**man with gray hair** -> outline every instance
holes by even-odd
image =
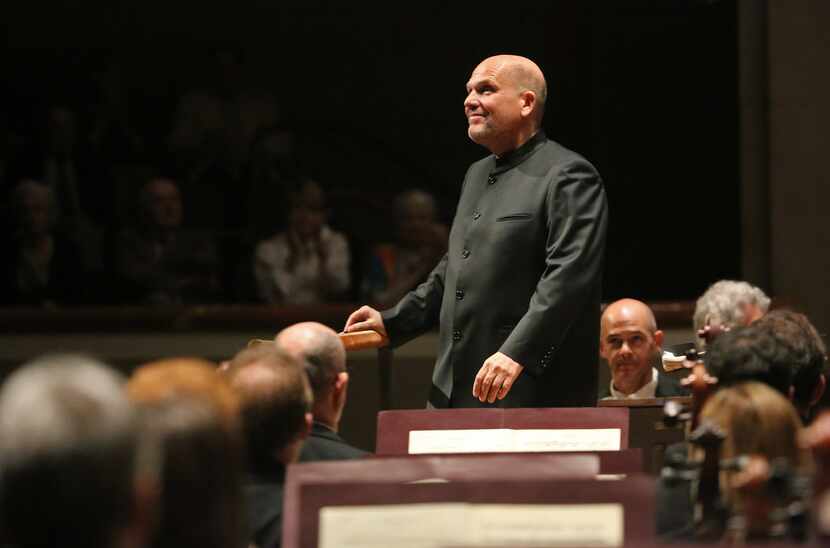
[[[300,462],[351,459],[364,457],[367,453],[350,445],[338,434],[340,421],[346,404],[349,378],[346,368],[346,355],[345,350],[336,332],[322,324],[315,322],[303,322],[287,327],[276,335],[275,340],[277,348],[293,356],[304,364],[314,396],[314,402],[312,410],[313,420],[311,435],[303,446],[300,456]]]
[[[763,316],[769,309],[770,299],[761,289],[744,281],[722,280],[711,285],[697,301],[693,318],[693,326],[696,334],[709,327],[720,327],[728,329],[739,326],[746,326]],[[700,339],[701,346],[705,346],[705,341]]]
[[[132,548],[144,545],[150,533],[151,515],[157,488],[157,465],[151,449],[142,439],[136,413],[126,397],[121,376],[93,359],[79,356],[58,355],[42,358],[26,365],[11,375],[0,392],[0,501],[3,542],[22,548],[30,547],[73,546]]]

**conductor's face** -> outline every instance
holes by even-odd
[[[522,108],[524,103],[519,89],[506,63],[498,58],[491,58],[482,62],[473,72],[466,86],[467,94],[464,104],[465,114],[468,120],[468,134],[471,140],[487,148],[493,153],[498,154],[510,149],[509,144],[514,141],[522,126]]]

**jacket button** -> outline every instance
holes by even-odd
[[[470,252],[468,249],[464,249],[462,252],[462,257],[466,259],[467,258],[470,256]]]
[[[477,220],[481,217],[481,213],[479,211],[475,211],[473,215],[473,219],[476,220]]]
[[[495,183],[497,179],[494,175],[489,175],[487,181],[488,184],[491,185]]]
[[[460,341],[462,335],[460,330],[454,330],[452,335],[453,341]]]
[[[459,289],[460,290],[456,290],[456,294],[455,295],[457,300],[461,300],[464,298],[465,294],[463,290]]]

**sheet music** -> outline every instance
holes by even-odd
[[[440,547],[458,543],[458,529],[465,527],[464,503],[437,503],[435,504],[416,504],[336,507],[325,507],[320,510],[318,533],[318,548],[326,548],[421,548]]]
[[[571,451],[615,451],[620,450],[621,429],[612,428],[610,429],[540,429],[514,430],[514,450],[522,452],[548,452]]]
[[[409,454],[448,453],[474,453],[497,452],[509,452],[513,446],[513,432],[508,429],[470,429],[466,430],[437,430],[409,431]]]
[[[409,454],[471,453],[498,452],[550,452],[573,451],[614,451],[620,449],[621,429],[529,429],[523,430],[501,429],[435,430],[414,430],[409,432]]]
[[[532,504],[510,505],[506,504],[429,503],[425,504],[327,507],[320,510],[319,548],[385,548],[392,546],[399,548],[434,548],[456,545],[477,547],[520,545],[525,546],[621,546],[624,538],[624,511],[621,504],[580,504],[576,505]]]

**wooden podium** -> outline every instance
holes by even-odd
[[[295,510],[305,507],[304,488],[308,485],[327,485],[332,492],[344,491],[344,484],[406,484],[422,481],[487,481],[495,479],[502,481],[520,481],[566,479],[593,479],[601,472],[598,456],[592,455],[545,455],[512,454],[508,455],[457,455],[372,458],[344,461],[333,461],[293,464],[288,467],[284,495],[283,546],[301,546],[302,530],[301,513]]]
[[[409,447],[410,431],[439,430],[498,429],[620,429],[619,449],[626,449],[629,445],[629,409],[625,407],[615,408],[542,408],[407,410],[381,411],[378,416],[376,455],[405,455],[410,453]]]
[[[406,410],[384,411],[378,414],[376,458],[409,455],[409,432],[420,430],[486,429],[576,429],[616,428],[620,430],[619,450],[601,451],[570,451],[551,453],[539,453],[544,455],[593,454],[599,458],[601,474],[630,474],[644,471],[644,458],[642,449],[629,447],[629,410],[625,408],[610,409],[588,408],[548,408],[536,409],[524,408],[520,409],[463,409],[441,410]],[[478,453],[478,455],[491,455],[494,453]]]
[[[300,486],[300,504],[290,504],[286,499],[285,512],[285,527],[282,546],[286,548],[316,548],[320,545],[321,509],[339,509],[356,506],[371,510],[389,508],[399,505],[421,505],[433,503],[465,503],[476,505],[524,505],[545,509],[545,505],[564,506],[581,511],[589,512],[592,506],[600,505],[618,507],[622,515],[622,528],[625,544],[636,545],[654,542],[655,487],[653,479],[645,475],[615,481],[535,479],[531,480],[459,480],[448,483],[352,482],[339,484],[335,490],[330,484],[310,482]],[[361,534],[371,534],[374,546],[388,545],[381,536],[384,528],[383,518],[368,524],[368,529],[361,529]],[[406,506],[407,510],[418,506]]]

